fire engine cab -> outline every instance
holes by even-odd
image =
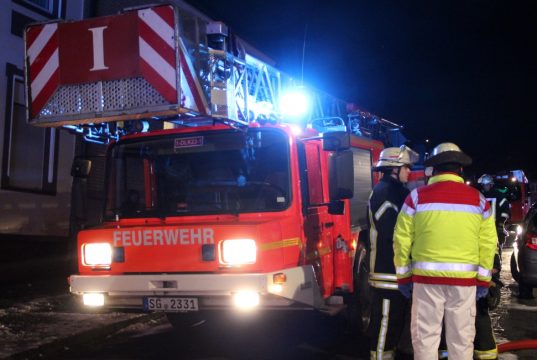
[[[199,313],[206,310],[249,309],[316,309],[336,314],[356,299],[357,269],[357,243],[360,231],[366,226],[366,205],[374,180],[370,166],[377,160],[384,143],[365,134],[384,134],[399,127],[360,109],[352,109],[352,116],[347,118],[345,103],[319,91],[307,88],[250,54],[248,45],[230,34],[226,26],[179,7],[162,5],[130,9],[117,15],[72,22],[51,22],[29,26],[25,32],[28,117],[32,125],[60,127],[80,135],[85,141],[107,143],[102,219],[98,225],[83,229],[77,233],[78,273],[70,276],[70,290],[85,306],[168,312],[171,320],[176,322],[185,313]],[[89,176],[92,163],[77,158],[73,167],[74,182]],[[313,107],[304,113],[297,110],[307,98]],[[299,89],[309,91],[308,97],[293,92]]]

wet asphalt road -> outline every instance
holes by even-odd
[[[326,316],[315,312],[289,313],[281,312],[239,321],[236,316],[223,317],[207,322],[183,332],[174,331],[163,315],[153,317],[150,321],[131,325],[118,331],[77,341],[75,346],[60,346],[53,352],[34,358],[49,359],[368,359],[368,350],[367,339],[347,332],[342,318]],[[498,343],[524,339],[537,338],[537,299],[522,300],[517,298],[518,286],[511,278],[509,266],[510,250],[505,250],[503,256],[502,279],[506,285],[502,290],[502,299],[500,307],[491,314]],[[11,294],[3,297],[2,307],[9,308],[11,302],[21,305],[28,299],[41,294],[47,294],[54,297],[56,293],[65,296],[66,288],[64,278],[57,278],[54,282],[34,282],[10,288]],[[537,350],[525,350],[499,355],[502,360],[522,360],[537,359]],[[62,315],[82,319],[92,315],[87,314],[83,317],[70,308],[69,313]],[[49,320],[54,318],[55,306],[46,312]],[[24,339],[29,336],[40,337],[28,329]],[[58,306],[62,310],[66,305]],[[52,299],[49,303],[56,303]]]
[[[104,343],[94,344],[82,349],[66,351],[58,358],[67,359],[268,359],[368,359],[368,343],[365,337],[347,332],[342,318],[325,316],[314,312],[303,313],[278,313],[252,318],[247,321],[238,321],[233,315],[210,322],[204,323],[185,332],[175,332],[163,316],[151,323],[133,325],[110,337]],[[517,298],[518,284],[511,278],[509,265],[510,249],[506,249],[503,254],[502,279],[506,285],[502,290],[501,305],[491,313],[494,329],[498,343],[531,338],[537,338],[537,299],[523,300]],[[523,350],[499,355],[502,360],[524,360],[537,359],[537,350]]]
[[[111,337],[101,344],[90,344],[86,347],[65,351],[56,359],[368,359],[367,340],[363,337],[351,338],[350,334],[345,333],[341,319],[321,315],[313,312],[297,313],[281,313],[267,315],[238,322],[223,318],[194,327],[185,332],[175,332],[164,317],[147,324],[132,325]]]

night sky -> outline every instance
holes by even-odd
[[[276,61],[276,67],[296,78],[300,78],[302,69],[302,51],[305,37],[304,81],[309,84],[394,122],[404,125],[406,136],[417,144],[428,138],[433,146],[444,141],[455,142],[474,159],[474,165],[467,170],[469,174],[521,168],[532,178],[537,179],[537,140],[537,1],[418,1],[350,0],[346,1],[266,0],[188,0],[191,4],[215,20],[223,21],[238,35]]]

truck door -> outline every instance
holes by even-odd
[[[332,230],[334,225],[332,217],[328,212],[327,206],[321,204],[328,202],[328,189],[326,155],[319,142],[307,142],[304,144],[305,170],[302,174],[306,177],[307,188],[304,192],[304,196],[303,200],[304,204],[305,220],[304,230],[306,238],[306,261],[313,265],[321,286],[324,297],[328,297],[333,291],[334,271],[333,267]]]

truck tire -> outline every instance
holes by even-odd
[[[369,278],[369,256],[367,256],[367,261],[365,261],[361,264],[358,278],[359,290],[359,303],[360,325],[360,329],[363,334],[367,334],[369,328],[371,313],[371,298],[372,296],[368,278]]]
[[[513,278],[516,282],[520,282],[520,274],[518,270],[518,269],[514,252],[511,256],[510,262],[510,266],[511,272]]]
[[[525,282],[519,282],[519,298],[522,299],[532,299],[533,297],[533,287],[524,283]]]
[[[351,329],[355,332],[359,333],[363,335],[367,335],[370,320],[371,310],[371,292],[368,281],[369,273],[369,252],[366,244],[360,243],[356,252],[354,268],[354,293],[352,298],[352,302],[348,308],[349,310],[349,319],[351,323]]]

